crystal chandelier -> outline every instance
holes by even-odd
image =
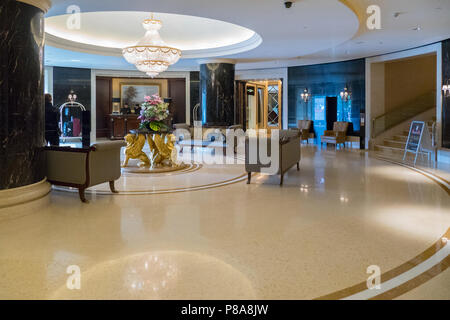
[[[181,58],[181,50],[167,46],[160,36],[159,31],[162,26],[162,21],[154,19],[153,16],[149,19],[144,20],[143,27],[147,30],[145,36],[134,46],[124,48],[122,52],[125,59],[128,62],[135,65],[138,70],[144,72],[152,78],[165,71],[171,65],[176,63]]]

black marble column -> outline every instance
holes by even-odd
[[[197,71],[194,71],[190,72],[190,123],[194,125],[194,118],[198,116],[198,113],[199,115],[201,111],[200,107],[197,111],[197,115],[194,114],[194,108],[199,102],[200,104],[200,73]]]
[[[43,153],[41,149],[44,143],[45,117],[43,92],[44,88],[43,65],[44,19],[42,10],[33,6],[13,0],[1,0],[0,5],[0,190],[24,186],[41,181],[45,176]]]
[[[210,63],[200,65],[200,87],[202,115],[203,124],[209,126],[228,126],[234,124],[234,112],[235,108],[234,101],[234,91],[235,69],[235,65],[227,63]]]
[[[443,95],[442,116],[442,147],[446,148],[450,148],[450,95]],[[450,39],[442,42],[442,79],[445,84],[450,78]],[[442,87],[437,90],[442,89]]]

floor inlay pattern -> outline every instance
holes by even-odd
[[[220,187],[243,181],[247,178],[243,165],[236,164],[223,167],[219,165],[208,165],[193,163],[184,169],[178,171],[147,174],[149,173],[139,173],[123,171],[122,176],[115,184],[119,193],[113,195],[109,189],[109,185],[106,183],[92,187],[86,190],[86,194],[111,195],[117,196],[124,195],[135,195],[156,194],[180,192],[194,191]],[[79,192],[76,188],[53,186],[54,190],[66,192]]]
[[[417,299],[432,297],[450,299],[450,290],[441,282],[449,278],[447,243],[443,246],[450,227],[450,198],[446,190],[431,177],[397,164],[370,157],[367,153],[354,150],[332,150],[303,146],[300,172],[294,168],[286,173],[284,187],[279,187],[279,176],[256,175],[250,185],[245,184],[245,171],[242,164],[226,166],[204,165],[195,171],[165,176],[143,177],[125,174],[117,185],[138,192],[113,196],[100,188],[89,195],[90,204],[83,204],[73,192],[52,192],[45,203],[30,203],[15,209],[20,215],[5,215],[0,224],[0,298],[13,299],[85,298],[202,299],[214,298],[271,299],[357,298],[368,299],[411,297]],[[366,292],[367,267],[377,265],[381,273],[382,292]],[[71,292],[66,288],[67,266],[80,266],[82,283],[81,291]],[[181,184],[184,189],[205,186],[195,192],[163,192],[149,196],[143,192],[179,189]],[[205,185],[231,180],[218,188]],[[151,259],[156,256],[162,259],[162,266]],[[153,267],[145,270],[145,262]]]
[[[450,265],[450,227],[447,231],[438,241],[425,251],[404,264],[381,275],[382,282],[379,289],[368,289],[367,282],[363,282],[351,287],[350,287],[316,299],[320,300],[325,300],[348,299],[352,300],[371,299],[383,300],[396,298],[405,293],[410,291],[447,270]],[[450,195],[450,185],[448,181],[437,175],[403,162],[376,156],[373,158],[407,168],[421,174],[437,183],[446,193]]]

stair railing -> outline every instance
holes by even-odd
[[[376,117],[372,121],[372,138],[376,137],[387,130],[392,128],[430,109],[435,108],[436,104],[436,92],[432,91],[418,97],[400,107]]]

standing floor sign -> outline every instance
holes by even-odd
[[[403,160],[405,160],[408,153],[415,154],[414,165],[416,164],[417,158],[419,153],[427,153],[430,160],[430,156],[433,152],[433,148],[431,140],[431,135],[429,131],[428,127],[425,122],[421,121],[413,121],[410,128],[408,138],[405,149]]]

